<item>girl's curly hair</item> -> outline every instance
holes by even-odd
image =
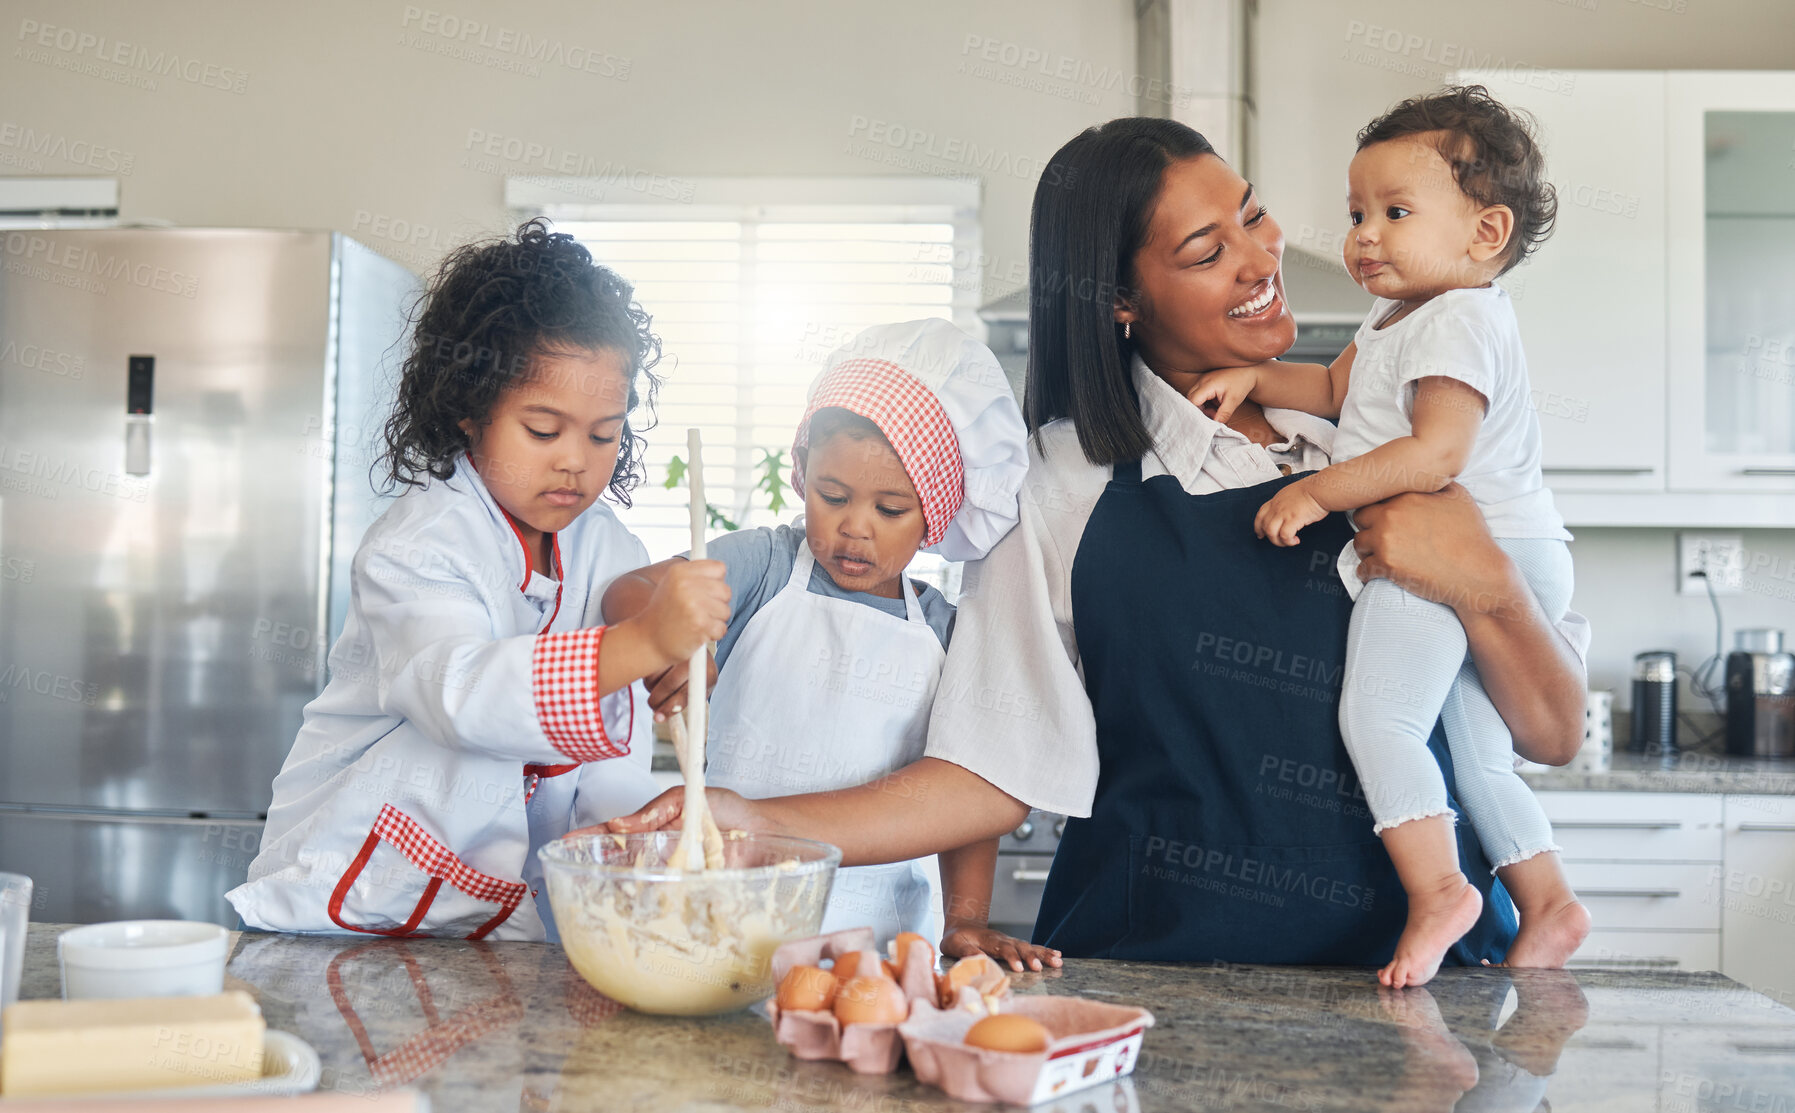
[[[612,499],[630,506],[629,492],[643,481],[641,429],[652,427],[654,402],[661,380],[651,372],[661,359],[661,342],[651,330],[651,317],[633,300],[633,286],[594,258],[570,235],[550,232],[542,219],[521,224],[512,237],[459,246],[442,261],[413,314],[411,339],[394,409],[384,428],[385,450],[376,466],[385,469],[384,491],[452,476],[457,458],[471,446],[460,422],[485,426],[503,390],[528,380],[534,358],[544,351],[616,351],[628,358],[628,412],[643,406],[649,421],[638,426],[627,419],[620,434],[618,459],[607,488]]]

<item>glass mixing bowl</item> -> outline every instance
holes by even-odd
[[[598,991],[640,1012],[673,1015],[708,1015],[740,1010],[772,995],[771,953],[782,943],[817,934],[841,851],[832,845],[803,839],[735,832],[723,833],[724,869],[688,872],[668,865],[680,838],[677,830],[643,834],[566,836],[539,850],[550,902],[563,946],[576,970]]]

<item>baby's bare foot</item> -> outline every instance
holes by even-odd
[[[1461,874],[1433,891],[1410,894],[1407,921],[1391,962],[1379,971],[1379,983],[1394,988],[1423,985],[1434,977],[1447,950],[1475,924],[1482,907],[1481,895]]]
[[[1516,939],[1507,954],[1504,965],[1514,967],[1562,968],[1584,941],[1591,930],[1591,917],[1586,907],[1572,897],[1539,910],[1530,911],[1522,916]]]

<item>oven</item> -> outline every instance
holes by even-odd
[[[1017,828],[1000,838],[990,917],[991,926],[1020,938],[1031,938],[1045,882],[1066,823],[1066,816],[1034,809]]]

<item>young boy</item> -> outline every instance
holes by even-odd
[[[711,710],[707,781],[753,798],[822,791],[866,783],[920,759],[954,612],[937,590],[912,582],[903,573],[919,549],[929,548],[950,559],[978,559],[1014,525],[1027,457],[1023,421],[1001,368],[988,350],[943,320],[925,320],[868,329],[831,358],[813,388],[794,442],[793,487],[804,497],[804,516],[795,525],[740,531],[707,543],[707,557],[723,562],[732,595],[728,631],[716,646],[718,677]],[[997,849],[995,840],[939,856],[945,901],[939,905],[920,861],[841,869],[836,876],[822,930],[871,925],[881,940],[906,930],[941,940],[944,954],[990,953],[1019,969],[1057,960],[1057,953],[1013,939],[986,926]],[[677,557],[620,580],[605,596],[605,614],[615,621],[635,612]],[[651,702],[669,712],[684,698],[677,675],[652,683]]]
[[[1567,610],[1573,580],[1567,533],[1542,477],[1540,440],[1517,323],[1508,296],[1495,281],[1549,236],[1557,205],[1539,151],[1524,122],[1477,85],[1408,100],[1362,130],[1348,176],[1352,229],[1343,251],[1351,277],[1378,298],[1349,349],[1331,366],[1272,363],[1210,373],[1188,395],[1224,421],[1243,398],[1338,419],[1332,466],[1281,489],[1257,514],[1255,532],[1279,545],[1295,545],[1299,530],[1333,511],[1350,511],[1407,491],[1437,491],[1455,480],[1468,491],[1551,621]],[[1409,896],[1408,923],[1379,981],[1397,987],[1429,981],[1449,947],[1478,919],[1482,899],[1459,870],[1442,774],[1424,747],[1437,717],[1445,725],[1460,795],[1486,852],[1521,913],[1520,931],[1507,957],[1508,965],[1561,967],[1586,937],[1591,920],[1565,880],[1546,816],[1513,767],[1512,739],[1468,659],[1466,635],[1451,607],[1414,597],[1387,579],[1361,585],[1350,544],[1339,559],[1344,584],[1355,596],[1340,709],[1341,730],[1381,836]]]

